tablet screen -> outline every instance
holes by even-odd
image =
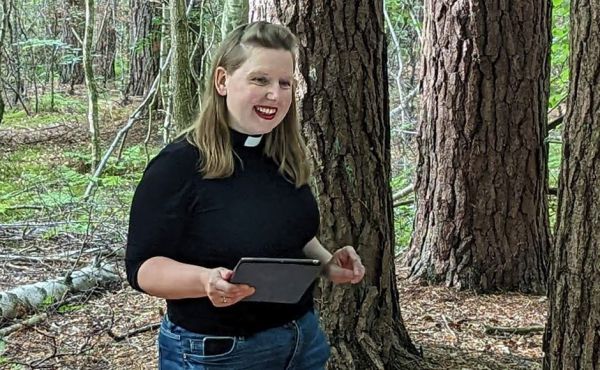
[[[244,299],[243,301],[282,303],[297,303],[319,274],[321,270],[321,265],[318,260],[308,259],[262,258],[242,258],[235,267],[233,276],[230,281],[233,283],[241,283],[253,286],[256,290],[255,294]]]

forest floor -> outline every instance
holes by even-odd
[[[43,307],[50,315],[34,326],[23,328],[0,339],[0,369],[156,369],[156,328],[164,310],[164,301],[135,292],[125,283],[122,265],[120,261],[122,281],[108,289],[81,294],[67,301],[49,302]],[[484,295],[435,286],[424,286],[407,280],[407,270],[397,262],[399,301],[405,326],[429,369],[540,369],[542,333],[516,334],[486,334],[486,327],[505,327],[516,328],[540,326],[545,323],[547,303],[545,297],[509,293]],[[71,231],[59,231],[53,234],[41,227],[19,222],[0,223],[0,291],[62,275],[72,268],[80,268],[90,263],[98,249],[122,251],[126,224],[116,216],[108,215],[103,220],[105,228],[95,227],[95,233],[83,237]],[[48,162],[54,172],[61,171],[57,164],[69,166],[83,175],[87,171],[85,161],[63,155],[63,151],[84,145],[88,137],[83,115],[80,111],[74,118],[32,127],[0,127],[0,162],[15,159],[14,153],[24,147],[39,148],[29,160],[33,162]],[[103,142],[105,146],[124,123],[128,108],[120,108],[116,102],[104,119],[114,124],[103,127]],[[45,214],[45,221],[78,209],[67,198],[54,213]],[[146,128],[140,124],[129,134],[128,143],[140,143],[146,135]],[[0,200],[11,198],[21,192],[19,184],[8,194],[0,194]],[[0,169],[0,180],[8,178],[2,171],[12,171],[16,165],[10,164]],[[122,336],[141,328],[149,329],[126,337]],[[11,205],[14,212],[20,212],[21,204]],[[0,329],[14,323],[0,321]],[[30,260],[17,256],[39,256]],[[39,194],[33,200],[47,199]],[[77,255],[79,250],[80,258],[63,257]],[[45,186],[43,178],[35,180]],[[49,190],[41,186],[39,192]]]
[[[509,293],[490,295],[479,295],[468,291],[458,292],[450,288],[419,285],[406,280],[406,269],[397,265],[399,297],[404,322],[415,345],[421,351],[428,369],[540,369],[541,354],[542,333],[520,335],[514,334],[492,335],[484,333],[486,326],[525,327],[544,324],[546,311],[546,298]],[[15,332],[0,340],[0,369],[155,369],[157,354],[155,343],[158,323],[164,312],[164,304],[162,300],[140,294],[129,287],[124,280],[107,291],[90,293],[66,304],[36,325]],[[35,271],[39,277],[39,270],[64,271],[67,265],[45,263],[44,267],[37,263],[14,262],[8,266],[4,264],[0,274],[0,281],[18,283],[10,276],[21,275],[20,283],[33,282],[34,276],[27,277],[24,271]],[[63,248],[69,243],[65,240],[56,239],[55,249]],[[134,332],[141,328],[150,329],[124,338],[125,334]],[[85,257],[80,263],[87,264]]]

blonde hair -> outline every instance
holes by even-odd
[[[218,94],[214,84],[214,79],[217,68],[222,67],[229,73],[233,73],[249,58],[249,47],[259,47],[291,51],[294,62],[294,70],[297,53],[297,42],[295,37],[287,28],[283,26],[260,21],[242,25],[230,32],[222,42],[214,57],[210,76],[207,80],[202,102],[203,108],[195,122],[182,133],[190,143],[198,148],[201,154],[200,171],[204,178],[210,179],[230,177],[234,171],[234,153],[227,121],[228,113],[225,97]],[[292,84],[292,103],[282,122],[269,133],[262,136],[265,141],[264,154],[273,159],[279,166],[279,172],[298,187],[308,183],[311,173],[311,169],[307,159],[307,148],[301,136],[296,108],[295,93],[295,84]]]

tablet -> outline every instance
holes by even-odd
[[[242,284],[248,284],[256,289],[255,294],[246,298],[242,301],[257,302],[286,303],[297,303],[321,272],[321,265],[318,260],[308,259],[270,258],[254,258],[246,257],[240,259],[234,270],[233,276],[230,280],[231,283]]]

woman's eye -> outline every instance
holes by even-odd
[[[256,77],[258,78],[253,78],[253,81],[259,84],[263,85],[268,83],[268,80],[266,78],[260,77]]]
[[[288,81],[280,81],[280,86],[283,88],[289,88],[291,87],[291,83]]]

